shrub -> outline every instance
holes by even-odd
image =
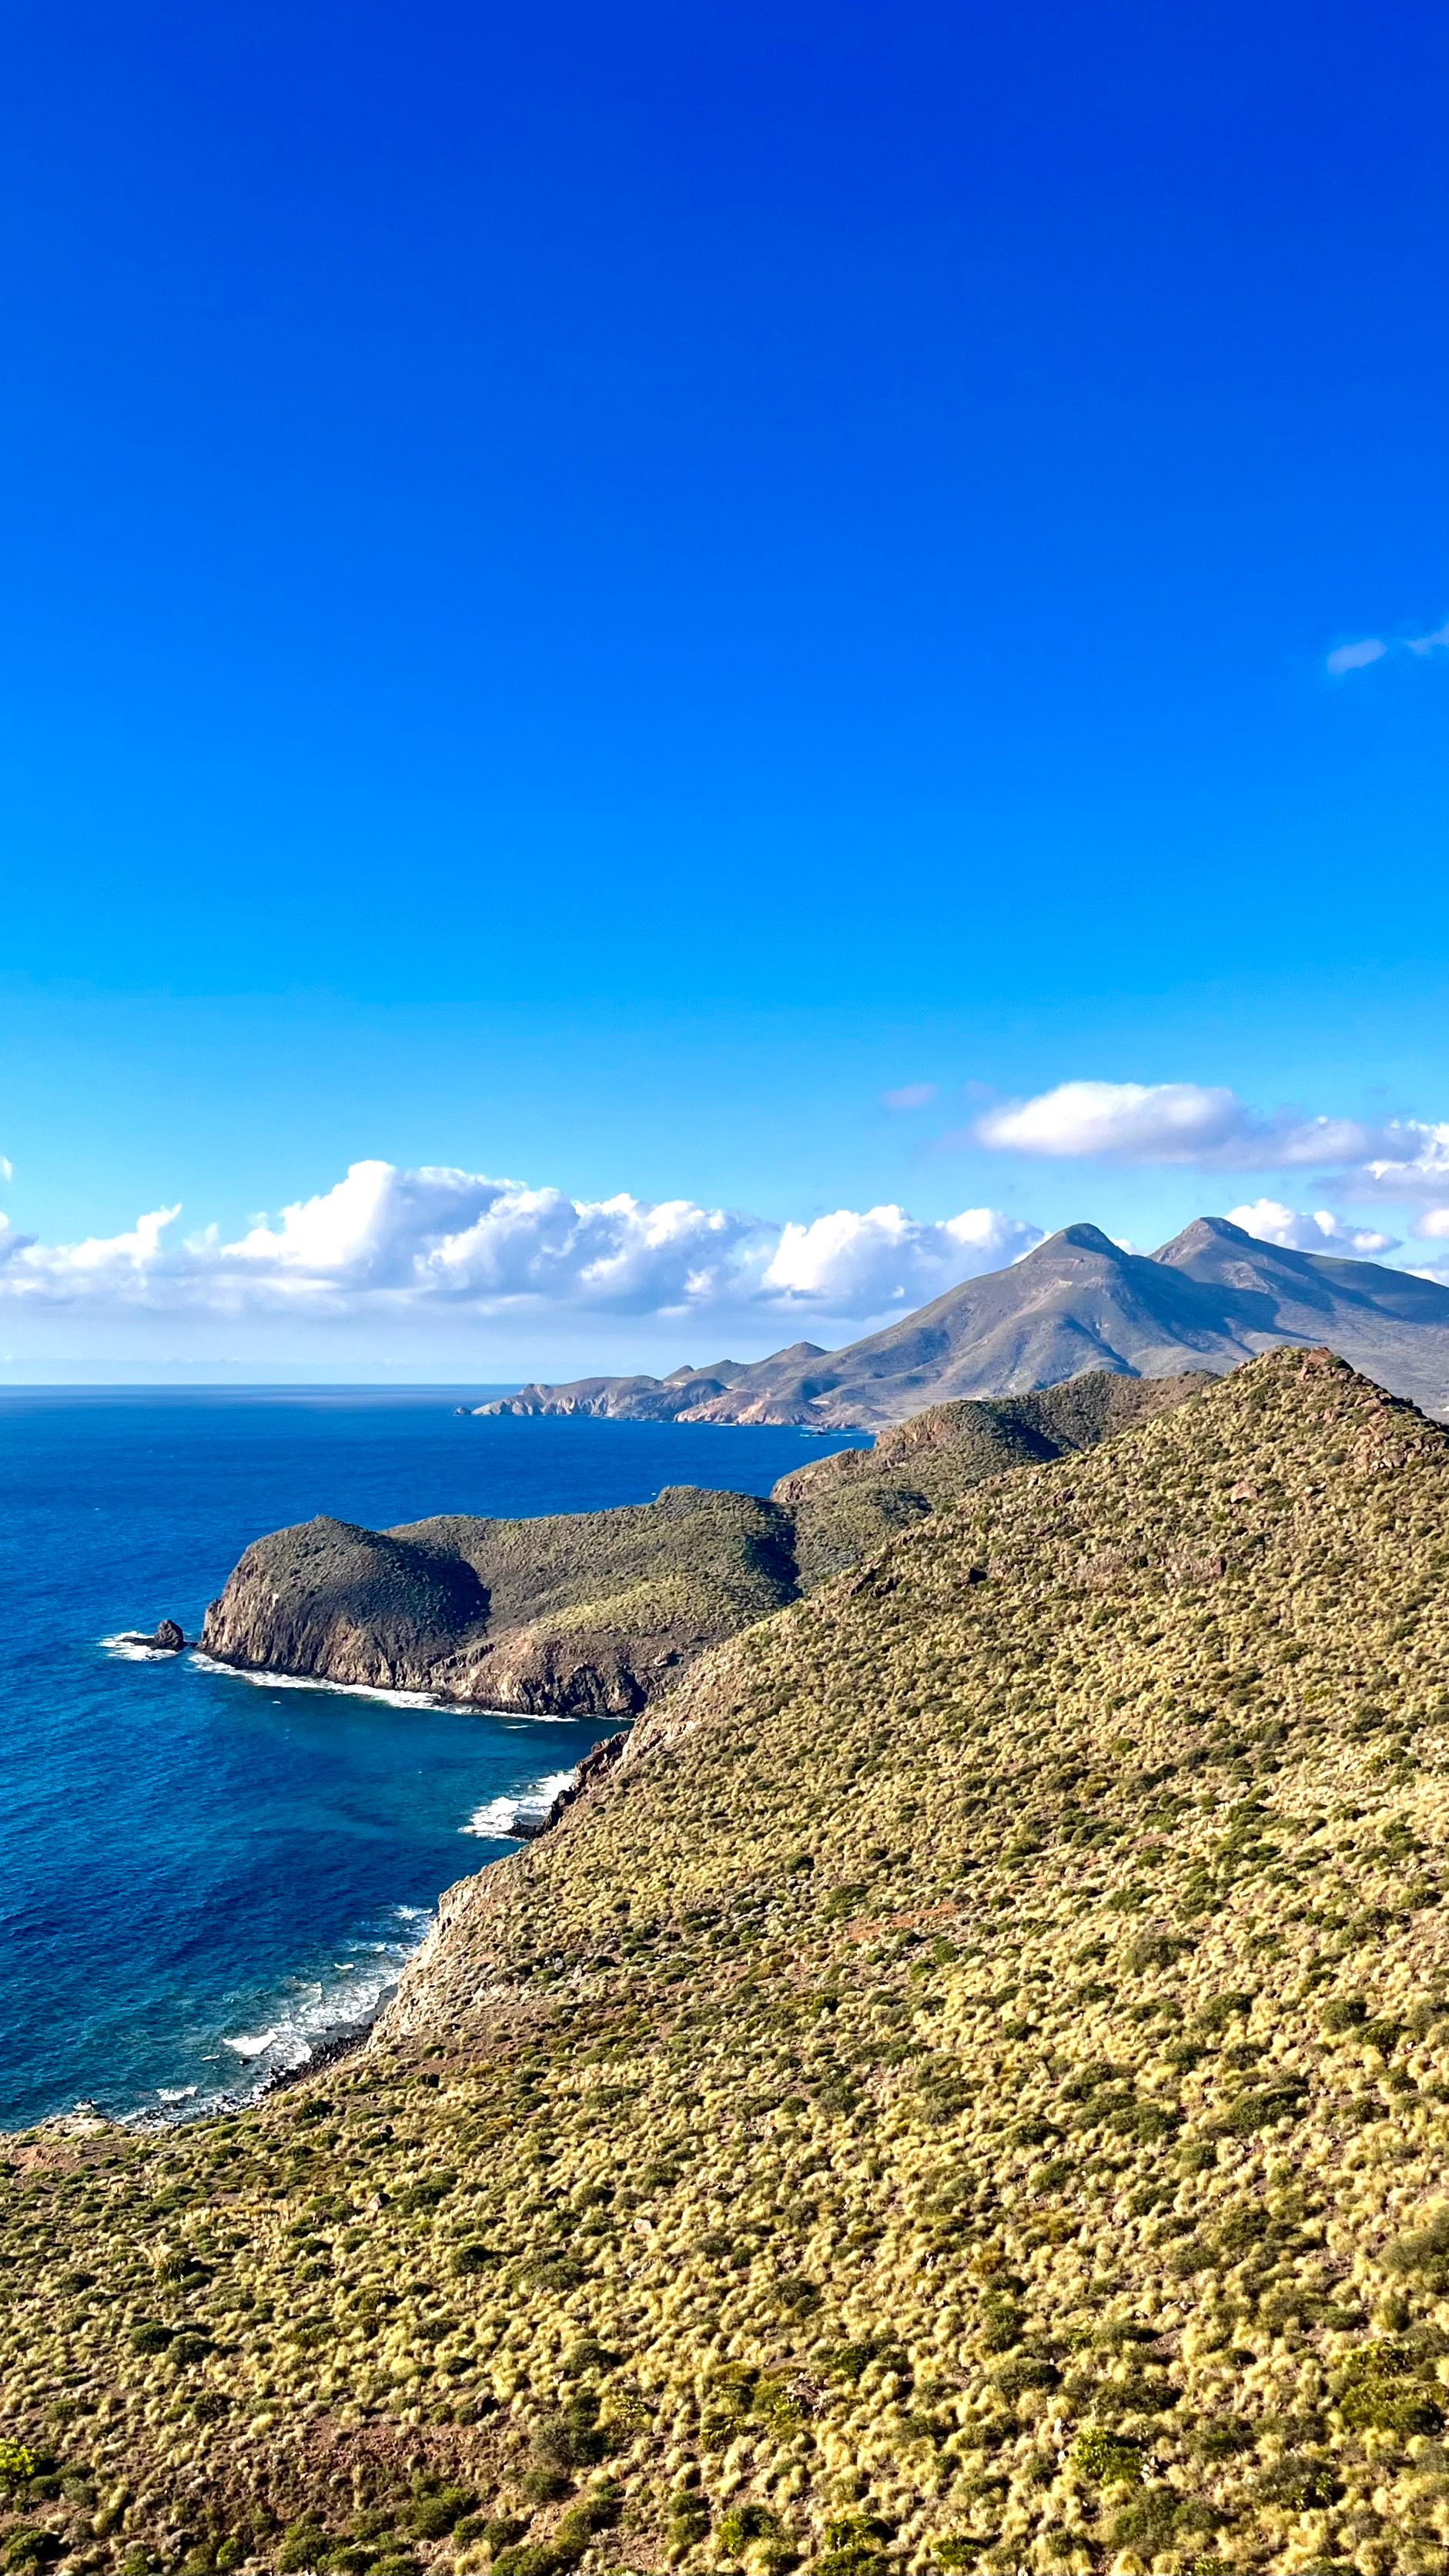
[[[799,2317],[810,2313],[821,2304],[821,2292],[815,2283],[800,2276],[787,2276],[777,2284],[777,2298],[787,2314]]]
[[[330,2547],[328,2535],[314,2524],[303,2522],[291,2525],[284,2535],[277,2559],[277,2566],[282,2576],[294,2576],[294,2571],[311,2570],[317,2568]]]
[[[1349,2360],[1336,2399],[1340,2420],[1350,2429],[1392,2432],[1404,2438],[1439,2431],[1445,2419],[1436,2392],[1415,2378],[1412,2358],[1401,2345],[1383,2343],[1365,2347]]]
[[[454,2253],[452,2264],[453,2271],[460,2276],[474,2275],[491,2268],[497,2263],[498,2257],[494,2249],[478,2241],[470,2241],[459,2246]]]
[[[481,2518],[478,2531],[467,2536],[480,2538],[489,2549],[495,2560],[503,2552],[522,2539],[528,2526],[516,2517],[496,2516],[489,2518]],[[463,2528],[459,2525],[459,2537]]]
[[[762,2505],[747,2503],[730,2509],[720,2520],[716,2534],[719,2546],[728,2556],[737,2557],[750,2542],[777,2535],[778,2525],[773,2515]]]
[[[1193,1945],[1183,1938],[1162,1934],[1147,1934],[1131,1943],[1126,1953],[1126,1965],[1136,1975],[1155,1969],[1162,1970],[1172,1965]]]
[[[29,2480],[34,2475],[36,2465],[33,2453],[24,2445],[9,2439],[0,2439],[0,2493]]]
[[[1274,2084],[1245,2092],[1215,2123],[1217,2133],[1232,2137],[1242,2137],[1254,2134],[1261,2129],[1300,2115],[1305,2107],[1307,2085],[1299,2079],[1285,2079]]]
[[[6,2540],[1,2561],[7,2570],[25,2571],[43,2568],[59,2555],[61,2545],[57,2535],[47,2529],[22,2527],[12,2532]]]
[[[139,2354],[155,2354],[164,2351],[174,2340],[174,2329],[158,2322],[144,2322],[131,2329],[130,2340],[133,2349]]]
[[[443,2537],[454,2528],[462,2516],[471,2511],[477,2501],[473,2492],[461,2487],[445,2487],[440,2493],[422,2498],[408,2515],[407,2530],[416,2537],[430,2539]]]
[[[596,2464],[607,2457],[610,2446],[608,2434],[597,2425],[598,2399],[589,2392],[580,2392],[566,2407],[544,2419],[534,2434],[534,2448],[544,2466],[562,2469]]]
[[[570,2493],[573,2483],[566,2470],[557,2467],[539,2466],[528,2471],[520,2481],[522,2491],[527,2501],[536,2504],[544,2504],[557,2501]]]
[[[1337,2036],[1363,2025],[1367,2019],[1367,2005],[1361,1997],[1339,1997],[1329,1999],[1323,2007],[1320,2018],[1322,2030],[1329,2036]]]
[[[993,2366],[989,2374],[991,2381],[1004,2397],[1013,2399],[1029,2389],[1045,2389],[1055,2386],[1061,2377],[1058,2368],[1047,2358],[1024,2354],[1015,2354]]]
[[[394,2209],[402,2214],[419,2214],[436,2208],[455,2186],[457,2177],[452,2171],[422,2177],[398,2193],[393,2202]]]
[[[1167,2541],[1178,2543],[1195,2532],[1212,2532],[1222,2523],[1224,2517],[1202,2498],[1184,2497],[1166,2483],[1147,2488],[1137,2500],[1123,2508],[1114,2518],[1113,2537],[1121,2543],[1144,2542],[1152,2546]],[[1196,2576],[1207,2576],[1222,2563],[1215,2559],[1196,2561]]]
[[[1070,2454],[1072,2466],[1099,2486],[1118,2484],[1138,2485],[1142,2475],[1142,2455],[1138,2445],[1100,2427],[1089,2427],[1077,2436]]]
[[[1305,2453],[1289,2452],[1264,2472],[1257,2482],[1257,2493],[1262,2501],[1286,2507],[1296,2512],[1326,2507],[1336,2502],[1343,2494],[1343,2484],[1330,2462]]]
[[[668,2532],[671,2542],[682,2551],[691,2548],[703,2539],[709,2528],[710,2518],[709,2508],[703,2496],[693,2491],[685,2491],[672,2498],[669,2510]]]
[[[1205,2002],[1193,2016],[1196,2029],[1211,2033],[1221,2032],[1234,2017],[1248,2013],[1255,1998],[1247,1992],[1234,1991],[1223,1993]]]
[[[1210,2461],[1230,2457],[1252,2448],[1255,2440],[1254,2427],[1244,2418],[1234,2414],[1211,2419],[1200,2427],[1194,2435],[1192,2447],[1199,2457]]]

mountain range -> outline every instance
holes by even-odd
[[[1153,1378],[1201,1369],[1220,1374],[1269,1349],[1290,1344],[1327,1346],[1376,1382],[1436,1414],[1449,1411],[1449,1288],[1379,1264],[1287,1249],[1262,1241],[1224,1219],[1205,1217],[1148,1256],[1125,1249],[1088,1222],[1061,1229],[1009,1267],[969,1281],[868,1337],[833,1352],[803,1341],[751,1365],[732,1361],[678,1369],[666,1377],[589,1378],[564,1385],[535,1385],[476,1409],[480,1414],[587,1414],[611,1418],[878,1429],[953,1399],[1009,1396],[1054,1385],[1090,1369]]]

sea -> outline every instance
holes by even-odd
[[[445,1707],[418,1697],[238,1675],[193,1651],[159,1658],[118,1641],[171,1616],[191,1637],[250,1539],[322,1512],[380,1528],[443,1512],[523,1516],[645,1502],[673,1483],[762,1494],[786,1471],[849,1440],[790,1430],[460,1415],[498,1389],[8,1389],[0,1392],[0,1977],[0,2129],[87,2106],[149,2127],[249,2099],[371,2016],[424,1936],[441,1890],[518,1846],[517,1826],[545,1808],[608,1724],[526,1719]]]

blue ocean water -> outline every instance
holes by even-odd
[[[247,2093],[369,2008],[422,1935],[441,1889],[506,1850],[515,1801],[545,1795],[607,1727],[468,1714],[324,1688],[245,1679],[190,1657],[136,1660],[105,1641],[173,1615],[192,1637],[243,1547],[259,1533],[324,1511],[379,1527],[446,1511],[528,1515],[649,1500],[667,1483],[763,1493],[786,1470],[845,1442],[786,1430],[458,1417],[452,1407],[487,1390],[7,1390],[0,1394],[0,1559],[5,1575],[0,1760],[1,2127],[17,2127],[86,2099],[113,2115],[167,2118]]]

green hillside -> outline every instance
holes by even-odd
[[[773,1487],[772,1501],[789,1513],[801,1588],[807,1590],[856,1564],[921,1519],[955,1502],[975,1486],[1018,1465],[1038,1464],[1111,1438],[1201,1389],[1202,1375],[1136,1380],[1097,1370],[1026,1396],[993,1400],[964,1399],[935,1406],[880,1434],[871,1449],[838,1451],[791,1472]]]
[[[816,1595],[705,1657],[552,1836],[453,1892],[431,1949],[370,2048],[248,2114],[147,2142],[105,2134],[12,2140],[4,2209],[3,2429],[11,2438],[9,2567],[233,2568],[364,2570],[819,2569],[824,2576],[963,2569],[1442,2569],[1449,2530],[1449,1969],[1439,1904],[1449,1816],[1449,1436],[1321,1353],[1276,1352],[1090,1453],[1005,1474]]]

